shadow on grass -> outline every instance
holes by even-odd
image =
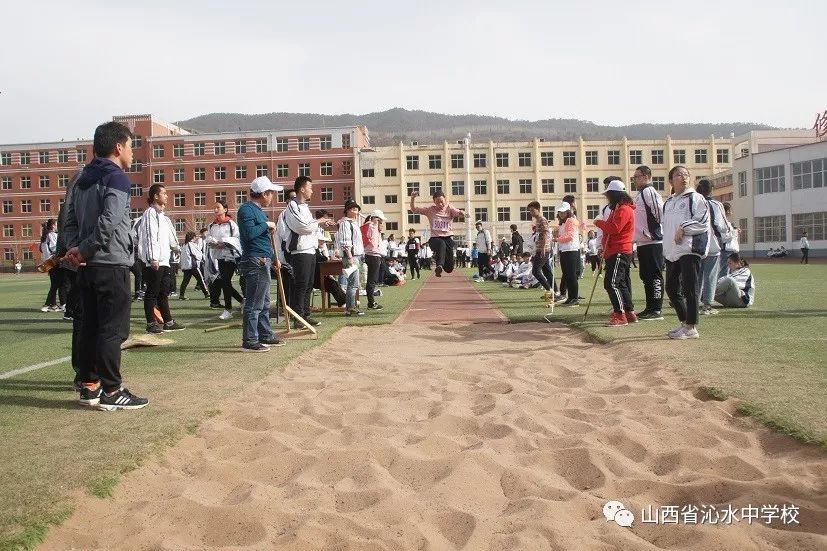
[[[43,381],[21,380],[10,379],[0,380],[0,390],[28,389],[35,390],[54,390],[58,391],[63,390],[72,390],[72,387],[67,378],[67,382],[55,381]]]
[[[84,409],[76,402],[77,394],[67,392],[67,397],[64,399],[51,399],[34,397],[29,395],[17,395],[3,396],[2,399],[3,406],[13,406],[26,407],[38,409],[76,410]]]

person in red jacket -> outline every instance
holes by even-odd
[[[629,272],[632,258],[634,229],[634,204],[632,199],[626,192],[624,183],[619,180],[612,180],[608,185],[604,194],[607,198],[612,212],[606,220],[595,220],[595,225],[603,231],[602,248],[604,252],[605,264],[605,272],[604,285],[613,307],[613,312],[609,321],[609,326],[623,326],[637,321],[632,300]]]

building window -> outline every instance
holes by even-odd
[[[419,182],[407,182],[407,195],[410,197],[414,191],[415,192],[419,193]]]
[[[433,170],[437,170],[442,168],[442,155],[429,155],[428,158],[429,165],[429,169]]]
[[[730,154],[729,149],[726,148],[716,149],[716,157],[717,163],[730,163],[729,158]]]
[[[21,152],[20,155],[20,164],[25,166],[30,164],[30,153],[28,152]]]
[[[451,169],[460,169],[464,168],[464,154],[451,154]]]
[[[23,224],[21,227],[21,236],[24,237],[32,237],[33,235],[33,229],[31,224]]]
[[[703,164],[707,163],[707,149],[695,149],[695,164]]]
[[[748,243],[748,220],[745,218],[741,218],[738,223],[739,235],[739,244],[744,244]]]
[[[351,148],[351,135],[348,133],[341,135],[342,139],[342,148],[347,149]]]
[[[266,164],[264,165],[256,165],[256,178],[261,177],[268,176],[268,169]]]
[[[386,204],[394,204],[398,203],[398,196],[396,195],[385,195],[384,199]]]
[[[58,157],[58,162],[61,163],[68,163],[69,161],[69,154],[68,150],[59,150],[57,155]]]
[[[143,190],[141,184],[132,182],[130,185],[130,196],[133,197],[139,197],[143,195]]]
[[[205,181],[206,179],[206,169],[202,167],[200,168],[195,168],[193,171],[193,175],[194,181]]]
[[[320,137],[320,150],[328,150],[332,149],[332,136],[330,135],[325,135]]]
[[[215,202],[220,202],[218,201],[226,202],[226,191],[219,191],[214,193],[214,198]]]
[[[572,151],[563,152],[563,156],[564,166],[576,166],[576,152]]]
[[[554,179],[541,179],[541,192],[548,194],[554,193],[554,183],[555,185]]]
[[[532,220],[528,207],[522,206],[520,207],[519,208],[519,217],[520,221],[528,221]]]
[[[321,201],[326,202],[333,202],[333,187],[323,187],[320,193]]]
[[[371,168],[369,169],[363,169],[362,172],[362,177],[365,178],[371,178],[375,176],[375,169]]]
[[[577,182],[576,178],[564,178],[564,193],[568,194],[572,194],[577,192]]]
[[[87,153],[86,150],[81,149],[77,149],[79,150],[76,150],[76,156],[77,162],[86,162],[87,157]]]
[[[281,164],[277,165],[277,177],[280,178],[287,178],[288,176],[288,165],[286,164]]]
[[[138,173],[142,171],[142,162],[136,159],[133,159],[133,161],[130,165],[126,170],[127,173]]]
[[[244,140],[236,140],[234,143],[234,150],[236,154],[245,154],[246,152],[246,141]]]
[[[827,158],[824,158],[790,164],[793,178],[793,190],[819,188],[823,187],[827,181]]]
[[[194,206],[206,206],[206,193],[204,192],[198,192],[194,193]]]
[[[14,237],[14,229],[13,225],[9,224],[4,224],[3,229],[3,236],[6,237]],[[11,256],[8,253],[9,249],[6,250],[7,261],[12,259],[7,257]]]
[[[661,177],[653,177],[652,180],[652,186],[657,190],[663,192],[665,189],[665,177],[659,176]]]
[[[12,181],[11,177],[5,176],[4,177],[0,177],[0,189],[5,190],[11,190],[12,188]]]
[[[496,181],[497,190],[497,194],[504,195],[508,195],[510,192],[510,181],[507,179],[501,179]]]
[[[585,151],[585,163],[587,166],[591,165],[592,166],[598,165],[598,151]]]
[[[755,217],[754,221],[755,243],[767,243],[786,242],[786,215],[777,216]]]
[[[609,150],[608,153],[608,165],[620,165],[620,150]]]
[[[522,194],[528,194],[532,193],[532,179],[519,179],[519,192]]]
[[[174,225],[176,233],[177,232],[184,232],[186,229],[186,223],[185,219],[181,218],[176,218],[174,221]]]
[[[222,155],[226,154],[226,142],[224,141],[217,141],[214,145],[214,154],[217,155]]]
[[[686,151],[683,149],[677,149],[673,151],[673,160],[674,164],[686,164]]]
[[[183,157],[184,155],[184,145],[182,144],[173,144],[173,157],[178,158]]]
[[[7,166],[12,164],[11,157],[11,153],[9,152],[3,152],[1,153],[0,154],[0,165],[2,165]]]
[[[409,212],[407,216],[408,220],[408,224],[419,224],[420,222],[420,215],[418,214],[411,213]]]
[[[41,199],[40,202],[40,211],[41,213],[46,212],[50,212],[51,210],[51,203],[49,199]]]
[[[595,193],[599,192],[599,178],[594,177],[586,178],[586,191],[591,193]]]
[[[599,215],[600,207],[599,205],[587,205],[586,210],[586,214],[588,219],[594,220]]]
[[[497,222],[509,222],[511,219],[511,211],[510,207],[497,207]]]
[[[306,151],[310,149],[310,138],[308,137],[299,137],[298,140],[298,150],[301,151]]]
[[[664,150],[651,150],[651,164],[655,165],[664,164]]]
[[[483,195],[487,194],[487,180],[474,180],[474,191],[475,195]]]
[[[739,197],[743,197],[747,196],[747,175],[746,171],[738,172],[739,186]]]
[[[762,168],[754,170],[754,183],[756,195],[768,193],[785,192],[785,165],[777,165],[775,166]],[[758,237],[758,229],[756,224],[756,241]]]
[[[419,170],[419,157],[414,155],[407,155],[406,158],[406,168],[409,170]]]
[[[142,143],[142,137],[138,135],[134,135],[132,145],[133,148],[136,148],[141,147]]]
[[[214,168],[214,179],[217,180],[225,180],[226,178],[226,167],[222,166],[219,166]]]
[[[548,220],[554,220],[555,216],[555,207],[551,206],[543,206],[541,210],[542,212],[542,216]]]
[[[193,149],[193,155],[196,156],[204,156],[205,154],[205,143],[201,142],[199,142],[194,144]]]
[[[310,177],[311,174],[310,163],[299,163],[298,168],[298,175],[301,176],[305,176]]]
[[[29,176],[21,176],[21,189],[31,189],[31,177]]]
[[[465,194],[465,181],[451,181],[451,194],[455,196],[461,196]]]
[[[352,161],[350,160],[343,160],[342,163],[342,174],[346,176],[350,176],[352,172]]]
[[[42,175],[40,176],[39,177],[39,188],[48,188],[50,185],[50,180],[48,175]]]
[[[531,156],[531,152],[518,152],[518,167],[532,167]]]
[[[58,175],[58,187],[60,188],[66,188],[69,182],[69,175],[65,174],[62,174]]]
[[[21,212],[24,213],[31,213],[32,211],[32,201],[30,200],[22,200],[21,203]]]
[[[385,225],[385,229],[388,231],[398,231],[399,229],[399,223],[397,222],[386,222]]]
[[[264,138],[257,138],[255,141],[256,153],[263,153],[267,152],[267,140]]]
[[[238,180],[246,179],[247,175],[247,169],[245,165],[236,165],[235,168],[235,179]]]
[[[320,162],[320,176],[333,176],[333,162]]]
[[[237,190],[235,193],[235,197],[236,205],[239,206],[245,202],[246,198],[246,192],[242,190]]]
[[[630,160],[630,164],[639,165],[643,164],[643,159],[642,150],[630,150],[629,152]]]
[[[276,202],[280,203],[284,203],[286,199],[285,192],[286,191],[282,190],[276,192]]]
[[[397,175],[397,169],[395,168],[386,168],[385,167],[384,172],[385,177],[396,177]]]
[[[276,151],[279,152],[284,152],[288,151],[288,139],[286,138],[276,138]]]
[[[48,164],[49,162],[49,152],[47,151],[42,151],[38,152],[38,160],[39,164]]]
[[[371,195],[372,196],[363,196],[362,199],[362,203],[366,205],[373,205],[377,202],[375,196]]]
[[[173,170],[173,182],[183,182],[185,179],[185,172],[183,168],[176,168],[174,169]]]
[[[495,157],[496,167],[503,168],[507,168],[509,165],[509,154],[506,152],[498,152],[500,153],[495,153]]]
[[[474,168],[487,168],[487,153],[473,153],[473,164]]]
[[[5,214],[9,214],[13,213],[13,202],[10,200],[4,200],[2,206],[4,215]]]
[[[475,217],[475,221],[488,222],[488,208],[474,208]]]
[[[141,217],[143,213],[143,210],[139,208],[131,208],[130,211],[130,218],[134,220]]]
[[[429,182],[429,193],[432,197],[437,191],[442,191],[442,182],[440,181],[433,181]]]
[[[164,148],[163,144],[154,144],[153,147],[153,158],[163,158],[164,156]]]
[[[803,232],[807,232],[809,240],[820,241],[827,239],[825,229],[827,229],[827,212],[813,212],[809,213],[793,214],[792,219],[792,230],[794,233],[794,238],[800,238]]]
[[[552,151],[545,151],[540,153],[541,166],[553,166],[554,162],[554,155]]]
[[[177,193],[175,194],[174,195],[174,203],[173,203],[175,207],[185,207],[186,205],[185,193]]]

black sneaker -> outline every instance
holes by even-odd
[[[81,384],[79,400],[79,404],[83,406],[96,406],[99,404],[102,393],[102,388],[98,385],[96,389],[91,389],[84,387]]]
[[[578,299],[573,299],[575,300],[568,300],[562,303],[561,306],[568,307],[578,307],[580,304]]]
[[[370,304],[368,305],[368,309],[375,310],[379,310],[383,309],[382,305],[378,304],[379,303],[373,303],[375,304]]]
[[[443,270],[442,266],[436,266],[435,271],[436,278],[437,277],[441,277]]]
[[[163,326],[156,322],[152,322],[147,324],[146,328],[146,332],[153,334],[159,334],[163,333]]]
[[[111,396],[104,393],[100,394],[99,402],[97,406],[99,410],[106,411],[113,411],[123,409],[131,410],[136,409],[140,409],[144,407],[148,404],[148,400],[144,398],[140,398],[130,393],[128,389],[122,387]]]
[[[180,300],[184,301],[189,300],[188,298],[182,295],[180,295],[179,297],[179,301]]]
[[[167,332],[178,331],[185,329],[185,326],[179,324],[173,320],[172,321],[164,323],[163,328],[163,332]]]
[[[637,316],[639,320],[651,321],[660,320],[664,319],[660,311],[644,311]]]
[[[242,344],[242,351],[249,352],[266,352],[270,350],[269,347],[259,342],[251,344]]]
[[[259,339],[259,344],[261,344],[270,347],[278,347],[285,346],[286,342],[277,338],[274,336],[269,338],[263,339]]]
[[[354,309],[352,310],[346,310],[345,312],[345,316],[363,316],[364,312],[358,309]]]
[[[321,325],[321,322],[312,318],[309,317],[305,319],[306,322],[312,326],[317,327]]]
[[[210,303],[209,308],[212,309],[224,309],[223,305],[219,303]]]

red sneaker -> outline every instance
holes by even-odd
[[[637,323],[638,319],[637,314],[633,311],[627,311],[626,313],[625,311],[625,316],[628,323]]]
[[[610,326],[624,326],[628,325],[627,319],[624,313],[613,312],[610,317],[609,321],[607,325]]]

